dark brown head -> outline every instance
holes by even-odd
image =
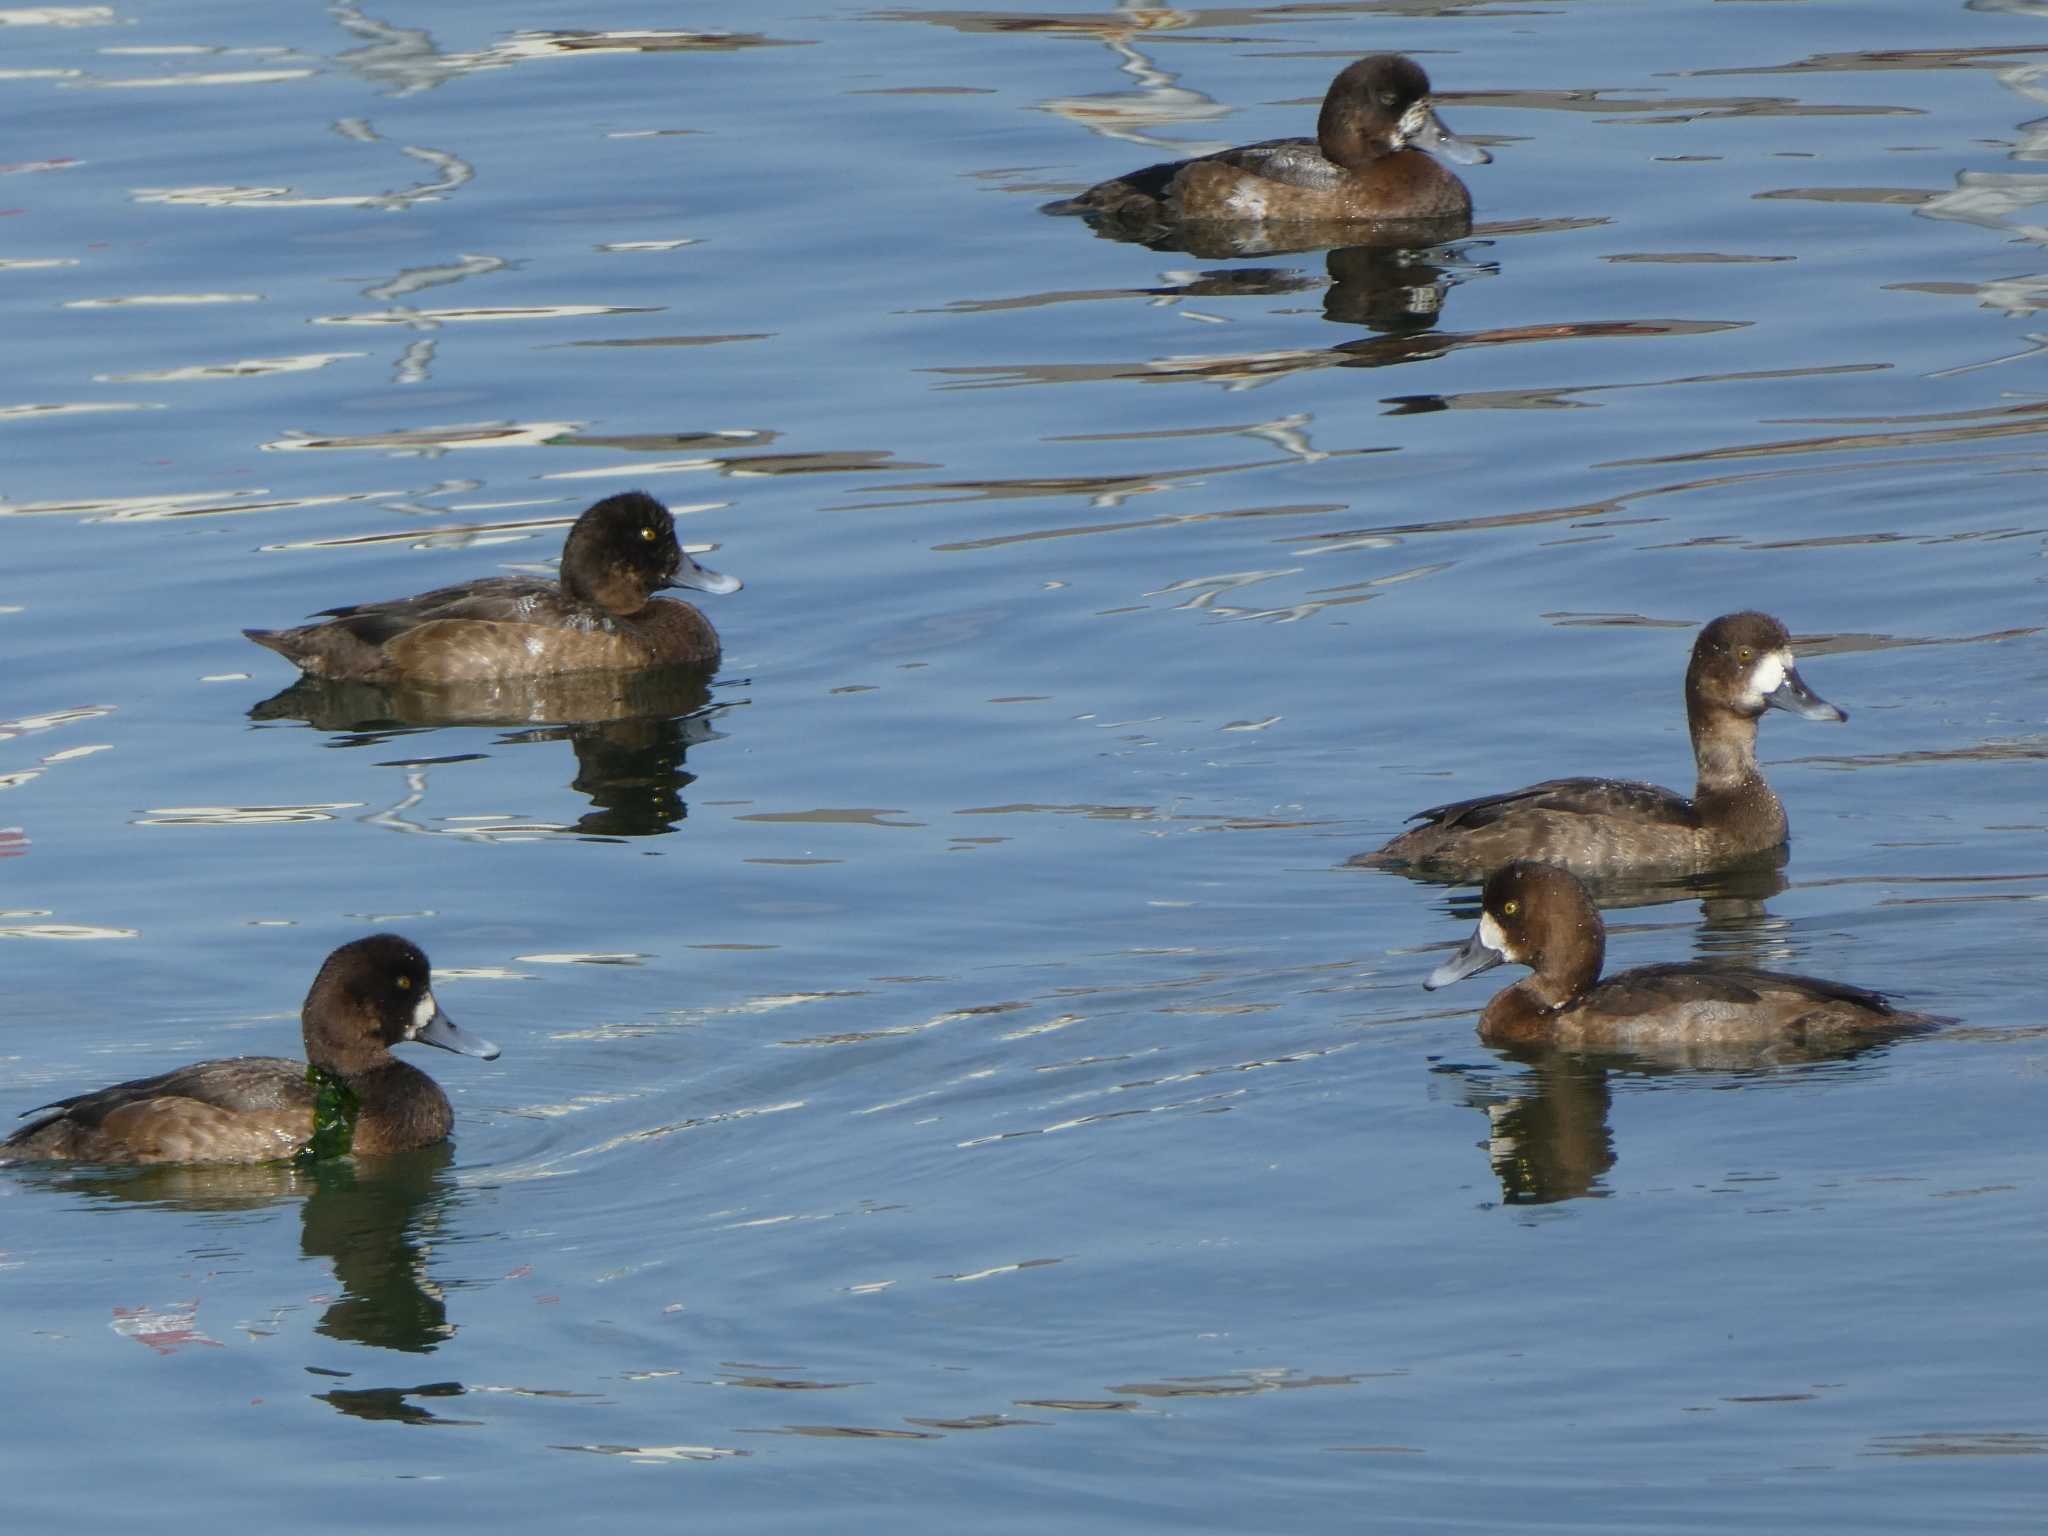
[[[577,520],[565,541],[559,579],[566,594],[622,618],[641,612],[659,589],[687,586],[717,595],[739,590],[741,582],[702,567],[679,547],[670,512],[654,497],[638,490],[610,496],[588,508]]]
[[[1489,152],[1449,133],[1437,118],[1429,96],[1431,83],[1423,69],[1409,58],[1393,53],[1365,57],[1341,71],[1328,89],[1318,120],[1318,143],[1324,156],[1335,164],[1356,168],[1414,145],[1464,164],[1489,162]]]
[[[341,946],[327,957],[313,983],[302,1008],[302,1029],[308,1062],[347,1079],[391,1061],[390,1048],[408,1040],[488,1059],[498,1056],[497,1046],[459,1030],[441,1010],[432,992],[429,960],[418,947],[402,937],[388,933],[369,936]]]
[[[1508,962],[1526,965],[1535,973],[1521,984],[1551,1010],[1561,1008],[1591,988],[1599,976],[1604,956],[1604,923],[1577,877],[1558,867],[1518,860],[1495,871],[1483,887],[1481,919],[1473,934],[1457,952],[1434,970],[1423,984],[1433,990]]]
[[[1847,713],[1812,693],[1795,668],[1789,635],[1783,624],[1771,615],[1750,611],[1720,616],[1703,628],[1694,644],[1685,684],[1688,715],[1696,741],[1714,713],[1754,721],[1769,708],[1780,708],[1812,720],[1844,721]]]

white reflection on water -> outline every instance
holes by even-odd
[[[70,402],[66,403],[30,403],[0,407],[0,420],[67,415],[147,411],[164,409],[161,404],[134,402]]]
[[[10,720],[0,720],[0,741],[9,740],[21,735],[103,717],[114,712],[114,706],[89,706],[51,711]]]
[[[314,317],[312,323],[327,325],[412,325],[416,326],[483,321],[536,319],[553,320],[615,315],[662,313],[665,306],[638,306],[571,304],[538,306],[466,307],[421,310],[403,309],[366,314]]]
[[[0,924],[0,938],[38,939],[68,941],[118,939],[138,937],[139,930],[75,924],[44,923],[40,924]]]
[[[259,513],[391,498],[398,492],[369,492],[273,499],[265,489],[111,498],[95,498],[9,504],[0,499],[0,516],[60,516],[77,518],[84,523],[144,522],[236,513]]]
[[[433,827],[408,815],[426,799],[429,791],[428,774],[424,768],[408,768],[405,775],[408,792],[390,807],[358,818],[364,824],[415,836],[455,838],[464,841],[486,844],[534,842],[559,834],[576,832],[569,824],[518,818],[503,813],[469,814],[443,818],[447,822],[472,824]]]
[[[143,89],[189,87],[208,87],[274,84],[309,78],[317,72],[311,69],[220,71],[216,72],[117,79],[83,78],[74,81],[71,88],[86,89]]]
[[[739,1448],[677,1444],[643,1446],[616,1444],[555,1444],[550,1449],[621,1457],[631,1462],[648,1465],[678,1462],[706,1462],[724,1459],[750,1457],[753,1453]]]
[[[282,542],[261,546],[265,552],[295,551],[402,543],[416,549],[469,548],[523,541],[535,532],[570,527],[575,521],[574,515],[446,528],[423,534],[417,528],[387,532],[336,535],[330,537]]]
[[[341,208],[388,206],[392,200],[392,194],[337,194],[321,196],[294,196],[290,187],[234,186],[202,186],[174,188],[136,188],[131,195],[137,204],[282,209]]]
[[[435,456],[458,449],[542,446],[556,438],[575,431],[583,423],[572,421],[544,421],[527,423],[494,422],[402,429],[389,432],[349,435],[317,435],[296,430],[288,431],[282,438],[261,444],[264,451],[365,450],[382,451],[397,455]]]
[[[360,352],[306,354],[272,358],[247,359],[228,364],[206,364],[143,372],[94,374],[95,383],[170,383],[242,378],[311,371],[339,361],[367,356]]]
[[[336,812],[358,808],[363,802],[336,802],[304,805],[242,806],[202,806],[153,808],[130,824],[141,826],[203,826],[270,825],[332,821]]]
[[[260,294],[235,292],[194,292],[182,293],[139,294],[104,298],[67,301],[62,307],[68,309],[91,309],[129,307],[157,307],[247,303],[261,302],[265,296]]]
[[[19,26],[34,26],[58,28],[71,28],[114,25],[116,18],[115,8],[108,6],[40,6],[34,7],[0,9],[0,27]]]
[[[1212,123],[1231,115],[1235,108],[1197,90],[1178,83],[1179,77],[1155,64],[1130,41],[1130,32],[1182,26],[1192,17],[1170,10],[1122,5],[1117,19],[1130,30],[1113,29],[1117,22],[1108,22],[1100,39],[1118,58],[1117,70],[1134,81],[1134,90],[1054,98],[1041,102],[1038,107],[1105,138],[1164,150],[1177,157],[1201,156],[1227,147],[1227,141],[1177,140],[1161,136],[1152,130]]]

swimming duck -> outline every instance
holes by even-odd
[[[491,1060],[499,1048],[457,1028],[435,1002],[427,956],[403,937],[383,933],[344,944],[327,956],[301,1009],[306,1062],[262,1056],[209,1060],[60,1100],[27,1112],[40,1117],[0,1144],[0,1162],[64,1159],[100,1163],[261,1162],[293,1157],[312,1143],[321,1085],[311,1081],[308,1065],[345,1087],[357,1102],[351,1149],[356,1156],[401,1152],[439,1142],[449,1135],[454,1121],[448,1098],[429,1075],[391,1055],[390,1047],[409,1040]]]
[[[1585,1048],[1782,1042],[1807,1046],[1880,1038],[1932,1027],[1940,1020],[1897,1010],[1877,992],[1800,975],[1755,970],[1726,962],[1698,961],[1641,966],[1601,980],[1605,938],[1604,922],[1580,883],[1568,870],[1520,860],[1493,872],[1483,888],[1481,921],[1467,942],[1423,983],[1431,991],[1509,961],[1530,967],[1532,974],[1493,996],[1480,1016],[1479,1038],[1491,1045],[1551,1045]]]
[[[1376,54],[1349,65],[1333,79],[1319,113],[1317,137],[1269,140],[1196,158],[1157,164],[1096,185],[1073,198],[1046,205],[1045,212],[1096,215],[1124,223],[1222,221],[1456,221],[1469,226],[1472,199],[1463,183],[1423,150],[1467,164],[1486,163],[1490,154],[1444,129],[1430,101],[1430,81],[1421,66],[1401,54]]]
[[[558,583],[524,575],[483,578],[406,598],[322,610],[324,622],[283,630],[245,629],[246,637],[287,657],[309,675],[368,682],[437,684],[519,679],[575,672],[629,670],[660,666],[713,666],[720,657],[719,639],[708,620],[689,604],[652,596],[659,589],[682,586],[720,595],[740,590],[740,580],[706,569],[681,550],[669,511],[653,497],[637,491],[606,497],[580,515],[565,540]]]
[[[1789,835],[1784,808],[1763,777],[1754,752],[1758,720],[1768,708],[1781,708],[1809,720],[1844,721],[1847,713],[1811,692],[1796,669],[1785,626],[1768,614],[1745,612],[1721,616],[1704,627],[1695,641],[1685,679],[1685,702],[1698,779],[1692,800],[1653,784],[1598,778],[1564,778],[1424,809],[1407,819],[1421,823],[1351,863],[1410,868],[1425,875],[1459,881],[1477,880],[1512,859],[1535,859],[1593,877],[1657,870],[1705,870],[1748,860],[1784,845]]]

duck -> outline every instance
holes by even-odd
[[[1101,183],[1072,198],[1045,205],[1045,213],[1091,215],[1125,224],[1206,222],[1451,221],[1468,228],[1473,205],[1465,184],[1424,150],[1467,165],[1490,162],[1488,151],[1447,131],[1434,112],[1427,73],[1413,59],[1390,53],[1363,57],[1336,74],[1321,105],[1316,137],[1269,140],[1194,158],[1153,165]]]
[[[1454,883],[1477,882],[1511,859],[1538,860],[1593,878],[1722,869],[1768,855],[1787,844],[1790,826],[1783,805],[1764,778],[1754,750],[1759,718],[1771,708],[1816,721],[1845,722],[1847,712],[1814,694],[1797,671],[1788,631],[1779,619],[1757,611],[1721,615],[1704,626],[1694,642],[1683,692],[1698,779],[1693,798],[1643,782],[1587,777],[1551,779],[1519,789],[1429,807],[1407,818],[1417,824],[1351,864],[1397,869]]]
[[[643,491],[606,496],[579,515],[565,540],[558,582],[530,576],[485,577],[409,597],[331,608],[312,616],[324,621],[286,629],[245,629],[245,637],[284,656],[310,676],[388,685],[407,683],[431,685],[521,680],[569,673],[636,670],[655,666],[715,668],[721,647],[711,623],[692,605],[652,594],[676,586],[722,596],[742,589],[739,579],[704,568],[680,548],[669,509]]]
[[[256,1163],[348,1150],[358,1157],[404,1152],[445,1141],[454,1127],[450,1100],[430,1075],[390,1054],[393,1045],[413,1041],[488,1060],[500,1054],[496,1046],[456,1027],[434,998],[429,960],[419,947],[397,934],[379,933],[337,947],[321,965],[301,1009],[305,1061],[249,1056],[203,1061],[48,1103],[25,1113],[38,1117],[0,1143],[0,1162],[64,1160],[105,1164]],[[352,1142],[347,1132],[347,1099],[355,1100]],[[316,1118],[326,1120],[320,1146],[315,1147]]]
[[[1602,979],[1606,926],[1584,887],[1570,871],[1554,866],[1518,859],[1491,873],[1483,888],[1481,917],[1469,940],[1427,976],[1424,987],[1433,991],[1506,962],[1528,966],[1533,973],[1494,995],[1481,1014],[1477,1033],[1486,1044],[1506,1047],[1619,1048],[1749,1046],[1770,1043],[1809,1049],[1846,1046],[1935,1027],[1941,1020],[1897,1009],[1879,992],[1802,975],[1758,970],[1714,960],[1646,965]]]

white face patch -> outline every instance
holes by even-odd
[[[1751,675],[1750,684],[1751,691],[1760,697],[1770,694],[1783,684],[1787,674],[1793,665],[1793,659],[1789,651],[1783,649],[1766,654],[1756,665]]]
[[[1483,912],[1479,923],[1478,932],[1481,943],[1494,952],[1511,961],[1515,958],[1512,947],[1501,927],[1490,912]]]
[[[414,1010],[412,1027],[410,1034],[415,1038],[428,1025],[438,1011],[438,1005],[431,992],[427,991],[422,994]]]
[[[1426,100],[1414,104],[1405,112],[1396,125],[1394,132],[1395,145],[1396,149],[1406,147],[1412,139],[1422,134],[1430,118],[1430,106]]]

